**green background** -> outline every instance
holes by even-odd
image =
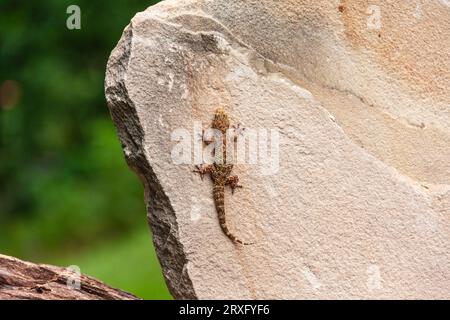
[[[141,183],[126,165],[106,104],[104,94],[104,77],[107,58],[119,39],[124,28],[135,14],[158,1],[68,1],[58,0],[34,1],[0,0],[0,253],[39,263],[46,263],[64,266],[78,265],[83,273],[93,276],[109,284],[148,299],[170,299],[151,240],[147,224]],[[81,30],[69,30],[65,24],[69,16],[66,12],[68,5],[78,5],[81,10]]]

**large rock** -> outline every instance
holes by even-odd
[[[170,290],[176,298],[450,298],[450,51],[450,5],[448,1],[377,1],[375,6],[368,1],[289,0],[277,1],[222,0],[194,1],[179,0],[163,2],[135,15],[109,59],[106,77],[106,96],[128,163],[144,182],[149,219],[158,255]],[[217,106],[224,106],[233,122],[258,131],[278,132],[279,144],[273,135],[272,146],[278,147],[279,163],[274,152],[266,163],[261,156],[255,164],[238,164],[234,170],[244,186],[233,195],[227,189],[226,208],[230,229],[243,240],[257,242],[250,246],[234,245],[221,231],[212,199],[212,183],[193,173],[195,146],[187,164],[178,164],[176,136],[183,133],[194,143],[200,122],[207,127]]]

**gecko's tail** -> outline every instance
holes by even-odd
[[[226,218],[224,206],[224,186],[219,185],[215,185],[213,189],[214,198],[217,212],[218,213],[219,221],[221,228],[223,232],[233,243],[237,244],[246,245],[251,245],[255,243],[253,242],[245,242],[239,239],[232,233],[229,230],[226,222]]]
[[[240,244],[243,245],[252,245],[256,243],[254,242],[244,242],[238,239],[235,239],[235,242]]]
[[[234,243],[236,244],[247,245],[252,245],[255,243],[253,242],[245,242],[239,239],[233,234],[230,232],[226,224],[225,219],[221,220],[219,219],[221,227],[226,236]]]

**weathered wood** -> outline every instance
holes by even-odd
[[[50,300],[54,299],[59,300],[140,300],[136,296],[118,289],[113,288],[100,281],[88,276],[83,275],[79,275],[71,269],[48,265],[29,263],[10,256],[0,255],[0,299],[29,299]]]

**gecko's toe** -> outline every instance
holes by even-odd
[[[202,171],[201,167],[197,165],[195,166],[196,168],[197,169],[191,171],[197,173],[200,175],[200,176],[203,181],[203,177],[204,173]]]
[[[232,194],[234,194],[235,190],[235,189],[239,188],[243,188],[243,186],[241,185],[235,185],[237,186],[233,186],[232,189]]]

